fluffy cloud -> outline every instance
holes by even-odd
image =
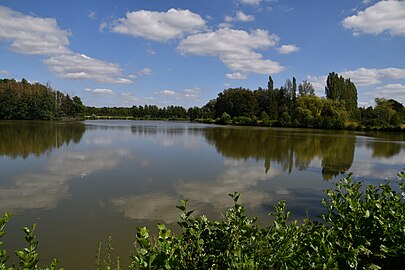
[[[381,83],[381,79],[401,79],[405,78],[405,69],[392,68],[376,69],[362,68],[350,71],[345,71],[340,73],[343,77],[351,79],[356,85],[361,86],[372,85]]]
[[[122,77],[122,70],[119,65],[92,58],[82,54],[77,54],[71,53],[69,54],[64,54],[52,57],[43,61],[44,63],[48,65],[50,70],[60,76],[67,79],[92,79],[100,82],[109,83],[125,84],[132,83],[132,81]]]
[[[86,104],[90,105],[99,102],[103,102],[107,106],[113,107],[116,106],[127,106],[131,106],[135,104],[148,104],[154,101],[154,97],[139,97],[135,96],[130,92],[117,92],[111,89],[107,88],[85,88],[84,91],[92,96],[86,97]]]
[[[151,75],[152,73],[152,69],[151,69],[147,67],[146,67],[141,70],[140,70],[134,74],[129,75],[128,77],[131,78],[137,78],[147,75]]]
[[[0,40],[11,41],[11,48],[18,53],[38,55],[50,55],[70,52],[69,51],[68,47],[69,43],[68,37],[70,33],[59,28],[55,19],[49,18],[40,18],[26,15],[12,10],[6,7],[0,7]]]
[[[375,90],[368,94],[374,97],[383,97],[387,99],[394,99],[404,104],[405,102],[405,85],[399,84],[400,83],[397,83],[393,84],[389,84],[381,86],[376,88]]]
[[[243,22],[249,22],[254,20],[254,16],[245,14],[244,12],[240,11],[238,11],[235,16],[236,17],[227,16],[225,17],[225,21],[228,22],[238,21]]]
[[[175,100],[198,102],[200,101],[200,97],[201,89],[199,88],[193,88],[189,89],[185,89],[179,91],[167,90],[168,89],[156,92],[155,93],[156,95],[165,97],[172,100]]]
[[[125,84],[126,83],[132,83],[132,81],[122,77],[122,70],[119,65],[92,58],[85,55],[72,52],[68,47],[69,43],[68,37],[70,33],[59,28],[55,19],[51,18],[42,18],[25,15],[5,7],[0,7],[0,40],[11,41],[11,48],[16,52],[26,54],[52,56],[42,61],[48,65],[50,70],[60,76],[67,79],[92,79],[100,82]]]
[[[354,35],[359,35],[360,33],[375,34],[379,34],[385,32],[385,31],[394,36],[405,36],[405,1],[397,1],[391,0],[389,1],[380,1],[364,10],[359,12],[355,15],[346,18],[341,22],[345,28],[352,29]]]
[[[232,70],[243,72],[252,72],[262,74],[272,74],[280,72],[285,68],[278,63],[270,60],[263,59],[262,55],[253,50],[262,49],[275,46],[279,42],[279,37],[274,34],[270,35],[267,31],[259,29],[249,32],[227,28],[222,28],[212,32],[195,34],[188,37],[180,42],[178,49],[181,53],[186,54],[216,56]]]
[[[253,5],[259,5],[262,0],[240,0],[240,1],[242,4]]]
[[[172,39],[181,37],[185,33],[192,33],[204,27],[206,22],[198,15],[188,10],[171,9],[166,12],[158,12],[142,10],[127,13],[126,18],[122,18],[118,20],[116,25],[111,29],[114,32],[131,35],[137,37],[142,37],[157,41],[166,41]]]
[[[297,52],[301,49],[295,45],[282,45],[281,47],[277,48],[277,51],[281,54],[288,54],[293,52]]]
[[[225,75],[226,78],[238,80],[242,80],[247,79],[247,76],[246,75],[239,72],[234,72],[236,73],[229,73]]]
[[[155,93],[158,95],[167,96],[175,96],[176,94],[176,92],[171,90],[163,90]]]
[[[116,93],[110,89],[100,88],[93,89],[89,88],[86,88],[85,91],[90,93],[98,95],[109,96],[116,95]]]

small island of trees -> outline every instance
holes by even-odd
[[[150,105],[126,107],[104,107],[100,108],[84,106],[79,96],[72,97],[52,89],[49,85],[44,85],[37,83],[30,83],[24,79],[20,82],[10,79],[0,80],[0,119],[50,120],[69,119],[85,119],[114,118],[162,120],[186,120],[207,123],[260,126],[295,127],[335,129],[361,129],[402,130],[404,125],[405,111],[404,105],[393,99],[375,98],[376,105],[365,108],[358,106],[357,88],[350,79],[346,79],[331,71],[327,77],[325,91],[325,97],[316,97],[314,88],[311,83],[305,80],[298,85],[295,77],[286,80],[285,85],[275,89],[271,75],[265,89],[260,87],[256,91],[241,87],[226,89],[202,107],[192,107],[187,109],[181,106],[169,106],[161,108],[155,105]]]

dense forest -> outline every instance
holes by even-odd
[[[66,95],[58,91],[53,90],[49,85],[45,86],[38,83],[31,84],[23,78],[20,83],[13,79],[2,79],[0,82],[0,119],[36,120],[47,120],[84,117],[84,109],[85,107],[82,103],[80,98],[76,96],[72,98],[67,94]]]
[[[152,105],[125,107],[104,107],[100,108],[84,106],[78,96],[72,98],[68,95],[52,89],[49,85],[45,86],[38,83],[30,84],[24,79],[20,82],[10,79],[0,80],[0,119],[43,119],[50,120],[55,119],[88,118],[92,119],[105,118],[154,119],[188,120],[209,123],[243,125],[291,127],[308,127],[334,129],[387,129],[391,130],[400,129],[404,123],[405,111],[404,105],[393,99],[375,98],[375,107],[358,108],[357,88],[350,79],[346,79],[331,71],[327,77],[325,91],[325,97],[316,97],[314,88],[311,83],[305,80],[298,84],[295,78],[287,79],[283,87],[275,88],[271,75],[266,88],[259,87],[256,91],[244,88],[229,88],[218,94],[217,98],[211,100],[202,107],[192,107],[187,109],[181,106],[169,106],[162,108]]]

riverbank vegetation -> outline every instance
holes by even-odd
[[[229,194],[234,203],[226,212],[222,221],[211,221],[205,216],[193,217],[193,211],[187,210],[187,201],[182,201],[177,207],[180,211],[180,234],[173,233],[163,224],[158,224],[158,235],[151,235],[147,227],[139,228],[136,235],[136,247],[132,254],[129,269],[400,269],[405,261],[405,184],[405,173],[401,171],[398,175],[402,180],[397,188],[396,182],[386,182],[377,186],[369,185],[365,188],[364,183],[353,181],[350,175],[336,183],[335,188],[325,191],[326,198],[322,200],[324,211],[317,222],[308,213],[306,218],[300,221],[289,219],[290,215],[285,202],[280,202],[274,206],[274,212],[270,213],[274,218],[273,224],[268,227],[261,227],[257,218],[252,218],[246,215],[244,206],[238,203],[240,193]],[[14,252],[19,260],[20,267],[7,266],[8,258],[7,251],[0,248],[0,269],[56,269],[57,260],[53,260],[49,267],[43,268],[38,267],[39,257],[37,250],[38,242],[35,238],[34,227],[23,229],[28,247]],[[119,257],[112,259],[113,250],[109,239],[107,246],[107,253],[103,257],[100,244],[96,262],[97,269],[122,269]],[[0,238],[5,234],[4,228],[11,215],[6,213],[0,220]]]
[[[23,78],[20,83],[13,79],[2,79],[0,82],[0,119],[21,120],[43,120],[66,119],[73,119],[82,118],[84,115],[84,106],[80,98],[76,96],[72,98],[68,95],[52,89],[49,85],[44,85],[37,83],[31,84]]]
[[[284,85],[278,88],[274,88],[274,83],[270,75],[266,88],[259,87],[256,91],[240,87],[226,89],[202,107],[192,107],[187,109],[181,106],[169,106],[160,108],[155,105],[124,107],[104,107],[100,108],[85,106],[77,96],[72,98],[68,95],[52,89],[49,85],[45,86],[38,83],[30,84],[24,79],[20,82],[6,79],[0,80],[0,119],[123,119],[146,120],[188,120],[197,122],[222,124],[227,125],[297,127],[336,129],[396,130],[401,130],[405,125],[405,106],[394,99],[376,98],[374,107],[370,106],[366,108],[358,107],[357,89],[353,82],[331,71],[326,81],[325,97],[316,97],[314,88],[311,83],[305,80],[298,84],[295,78],[287,79]]]

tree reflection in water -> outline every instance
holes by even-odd
[[[0,121],[0,156],[8,156],[12,158],[23,157],[24,159],[31,155],[39,156],[55,148],[59,148],[65,144],[74,143],[79,143],[85,131],[85,125],[79,122],[58,122],[36,121]]]
[[[350,168],[353,161],[356,137],[354,132],[350,131],[333,131],[317,130],[295,129],[279,129],[241,128],[217,128],[210,128],[204,129],[205,136],[209,144],[214,145],[219,153],[226,157],[241,159],[253,158],[257,160],[264,160],[264,165],[266,174],[270,169],[272,161],[280,164],[283,170],[290,172],[294,166],[299,170],[303,170],[307,169],[312,161],[317,158],[321,160],[323,179],[328,180],[341,173],[345,173]]]

